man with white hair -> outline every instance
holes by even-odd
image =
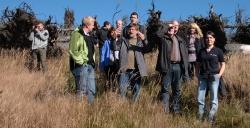
[[[173,113],[178,114],[182,111],[180,111],[181,88],[181,77],[188,78],[188,54],[186,44],[184,40],[175,34],[178,32],[178,22],[175,21],[168,24],[168,27],[159,30],[155,35],[160,41],[158,44],[159,51],[157,63],[156,68],[156,70],[160,72],[162,81],[161,94],[163,102],[164,111],[169,114],[170,110],[169,109],[170,103],[169,96],[170,98],[169,90],[170,86],[172,88],[173,102]]]
[[[123,21],[120,19],[116,21],[116,33],[119,38],[122,34],[123,25]]]

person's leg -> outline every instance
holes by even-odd
[[[169,113],[169,87],[171,84],[171,80],[172,78],[170,70],[169,72],[165,73],[161,73],[162,86],[161,87],[161,94],[163,103],[164,111],[167,113]]]
[[[131,79],[133,84],[132,86],[133,86],[132,92],[133,94],[132,100],[135,102],[138,101],[140,93],[141,87],[141,77],[139,73],[139,70],[138,72],[134,72]]]
[[[46,57],[46,48],[41,48],[40,50],[39,48],[40,58],[40,64],[42,65],[39,65],[43,68],[42,69],[43,72],[47,71]]]
[[[180,113],[180,101],[181,97],[180,99],[181,93],[181,69],[180,64],[173,64],[172,67],[172,73],[173,71],[172,80],[172,85],[171,83],[173,98],[173,112],[176,113]]]
[[[115,92],[117,90],[119,83],[120,76],[118,72],[119,72],[119,62],[120,61],[116,60],[114,65],[114,69],[113,73],[114,71],[113,75],[114,73],[114,77],[113,90]]]
[[[75,78],[76,91],[76,95],[79,100],[82,100],[84,93],[84,86],[86,82],[86,78],[84,76],[84,67],[82,66],[80,67],[78,67],[72,70],[72,72]]]
[[[192,76],[192,62],[189,62],[188,65],[188,71],[189,79],[193,78],[192,77],[191,74]]]
[[[36,70],[39,71],[41,70],[42,62],[41,63],[42,59],[42,53],[40,49],[36,49],[37,60],[36,63],[37,61],[36,66]]]
[[[199,76],[198,85],[198,97],[197,95],[198,101],[198,110],[199,108],[198,115],[200,120],[202,120],[204,118],[205,108],[205,96],[207,88],[207,82],[206,78],[205,80],[203,76]]]
[[[218,90],[220,78],[219,77],[217,73],[215,76],[214,74],[214,78],[215,78],[213,82],[212,82],[210,87],[209,85],[210,93],[210,101],[211,109],[209,113],[209,117],[208,118],[210,122],[213,122],[214,120],[215,115],[218,109]]]
[[[190,73],[190,75],[189,75],[192,80],[194,78],[195,68],[195,62],[190,62],[191,66]]]
[[[93,103],[96,92],[95,76],[95,72],[93,66],[89,65],[88,66],[88,75],[86,76],[87,78],[87,87],[86,85],[87,89],[88,103],[91,104]]]
[[[110,86],[112,91],[115,91],[116,75],[117,75],[115,71],[115,65],[111,65],[110,68],[110,75],[109,80]]]
[[[127,87],[128,87],[130,83],[129,79],[129,75],[126,71],[125,73],[121,73],[120,76],[119,85],[119,89],[121,97],[123,97],[123,99],[126,95],[127,91]]]
[[[31,71],[33,71],[35,69],[35,65],[37,62],[36,63],[37,59],[36,50],[34,49],[35,50],[31,50],[30,55],[29,69]]]
[[[104,87],[105,91],[108,91],[110,87],[110,67],[108,66],[107,65],[104,69],[106,78]]]

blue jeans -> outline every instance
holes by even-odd
[[[133,94],[132,100],[135,102],[137,101],[140,93],[141,79],[141,77],[139,71],[135,69],[134,70],[130,69],[132,70],[128,70],[124,73],[122,73],[120,74],[119,87],[121,97],[125,97],[127,92],[128,87],[131,86],[132,90],[132,94]]]
[[[169,71],[165,73],[161,73],[162,85],[161,91],[161,95],[162,97],[164,110],[165,112],[169,112],[169,89],[170,85],[172,87],[173,101],[173,112],[176,113],[180,112],[180,104],[181,86],[181,69],[180,64],[171,64],[170,69]]]
[[[87,95],[88,99],[88,103],[92,104],[94,100],[94,97],[96,93],[95,77],[94,68],[90,65],[86,64],[84,65],[83,65],[74,69],[73,70],[72,72],[75,78],[76,88],[76,93],[78,98],[82,99],[83,95]]]
[[[214,81],[209,81],[204,77],[206,76],[199,76],[198,94],[198,98],[199,112],[199,117],[200,119],[204,117],[203,116],[205,112],[205,96],[207,88],[209,88],[210,94],[210,101],[211,109],[209,113],[209,120],[213,120],[214,117],[218,109],[218,90],[220,78],[219,78],[218,74],[212,76],[214,76]]]

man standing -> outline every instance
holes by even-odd
[[[123,22],[123,21],[119,19],[119,20],[116,21],[116,33],[118,37],[118,38],[122,36]]]
[[[139,24],[139,17],[137,12],[132,12],[130,16],[130,24],[123,29],[123,35],[125,38],[129,38],[129,29],[131,24],[136,24],[139,28],[139,32],[141,32],[142,36],[145,37],[146,33],[144,26]]]
[[[178,26],[176,26],[175,22],[179,22],[175,21],[171,23],[169,23],[167,28],[164,28],[158,31],[156,35],[160,40],[159,47],[158,45],[159,51],[158,58],[156,68],[156,70],[160,72],[161,74],[162,84],[161,93],[163,100],[164,111],[169,114],[169,105],[170,107],[169,98],[169,88],[171,85],[173,97],[173,112],[177,114],[180,113],[180,106],[181,84],[181,79],[182,77],[185,81],[188,77],[188,54],[185,41],[175,34],[178,32]]]
[[[146,76],[147,76],[147,70],[144,58],[142,52],[144,48],[144,47],[147,43],[144,36],[139,30],[137,24],[130,24],[129,31],[129,37],[125,39],[127,41],[123,41],[121,46],[120,55],[120,71],[121,71],[119,84],[120,94],[123,98],[126,95],[128,86],[132,87],[133,100],[135,103],[138,99],[140,92],[141,81],[141,77]]]
[[[89,104],[93,103],[94,98],[96,91],[95,80],[94,65],[95,67],[94,58],[94,43],[92,38],[89,33],[93,30],[94,26],[95,19],[89,16],[86,17],[82,19],[82,26],[78,28],[73,32],[71,36],[69,45],[70,63],[70,68],[75,78],[76,86],[76,91],[77,97],[81,100],[83,97],[83,95],[87,95]]]
[[[102,29],[99,29],[97,35],[99,42],[98,46],[99,44],[99,49],[101,49],[104,43],[104,41],[108,39],[107,34],[108,36],[108,32],[111,27],[111,25],[109,21],[106,21],[102,24],[104,25],[100,28]]]
[[[33,29],[31,33],[30,32],[29,40],[32,41],[32,49],[31,54],[32,58],[31,61],[32,61],[30,67],[31,71],[34,67],[34,61],[36,61],[37,66],[37,70],[40,70],[40,66],[42,67],[42,71],[45,72],[47,70],[46,59],[46,51],[48,43],[49,33],[45,28],[44,30],[44,25],[42,21],[37,21],[33,27]]]

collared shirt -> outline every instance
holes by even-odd
[[[83,30],[84,34],[84,35],[89,36],[90,36],[89,33]]]
[[[179,47],[179,43],[175,35],[172,39],[172,46],[171,57],[171,61],[180,62],[181,60],[180,51]]]
[[[198,56],[197,61],[198,62],[200,63],[200,74],[203,75],[212,74],[210,75],[218,74],[220,70],[220,67],[219,62],[225,62],[224,59],[223,53],[222,50],[216,47],[214,47],[209,51],[208,52],[205,48],[201,50]]]

